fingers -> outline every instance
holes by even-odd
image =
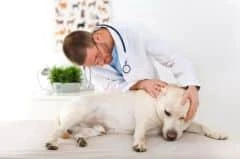
[[[161,89],[167,86],[167,83],[159,80],[145,80],[144,83],[145,81],[144,85],[145,83],[144,90],[148,93],[153,97],[156,98],[160,95],[161,92]]]
[[[152,91],[150,91],[150,94],[153,98],[157,98],[156,94]]]
[[[191,104],[189,109],[187,113],[187,118],[186,116],[185,121],[190,121],[188,120],[192,119],[196,112],[197,108],[198,107],[194,104]]]
[[[166,87],[167,85],[167,83],[163,81],[157,80],[155,80],[156,85],[159,85],[161,87]]]
[[[157,85],[152,84],[154,85],[150,85],[146,90],[148,94],[149,93],[153,98],[156,98],[160,95],[161,87]]]
[[[190,106],[188,112],[187,113],[187,117],[186,115],[185,121],[191,120],[193,118],[197,111],[198,105],[198,100],[197,99],[193,100],[192,101],[189,97],[190,102]]]
[[[152,92],[150,93],[154,95],[152,96],[156,98],[160,95],[162,86],[157,83],[155,83],[150,90]]]
[[[160,90],[155,90],[154,88],[153,93],[155,98],[157,98],[160,94]]]
[[[153,89],[155,90],[152,90],[155,95],[158,96],[160,95],[162,88],[163,88],[167,86],[167,83],[162,81],[156,80],[154,80],[153,83]]]
[[[154,88],[155,90],[160,92],[161,91],[161,87],[159,85],[155,85]]]
[[[147,92],[148,93],[154,98],[156,98],[160,95],[160,91],[157,89],[153,89],[155,88],[151,89],[148,89]]]

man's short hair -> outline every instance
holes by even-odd
[[[86,58],[86,52],[87,48],[94,46],[94,44],[91,33],[86,31],[74,31],[69,34],[64,38],[63,47],[63,51],[66,57],[71,61],[79,65],[83,65]]]

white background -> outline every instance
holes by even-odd
[[[139,21],[164,38],[172,42],[180,53],[188,57],[195,65],[202,84],[200,96],[201,104],[197,118],[202,121],[220,127],[223,122],[225,128],[239,132],[240,127],[235,126],[240,120],[240,97],[239,93],[240,87],[239,83],[240,79],[240,44],[240,0],[203,0],[199,1],[189,0],[150,0],[146,1],[142,0],[113,0],[112,5],[113,19],[117,21]],[[3,1],[0,6],[0,18],[1,22],[0,29],[0,71],[1,75],[0,82],[1,103],[0,108],[0,119],[24,119],[25,105],[26,101],[40,91],[36,78],[37,73],[43,66],[67,62],[63,55],[54,51],[54,1],[44,0],[33,1],[33,0],[16,1]]]

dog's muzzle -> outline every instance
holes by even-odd
[[[177,136],[177,131],[175,130],[170,130],[166,132],[168,133],[167,134],[166,137],[167,135],[167,140],[169,141],[173,141],[176,140]]]

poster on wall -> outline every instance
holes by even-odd
[[[69,33],[76,30],[82,30],[91,31],[95,29],[96,24],[107,24],[110,20],[110,0],[55,0],[55,15],[56,29],[55,33],[56,45],[57,52],[62,51],[62,45],[64,37]]]

